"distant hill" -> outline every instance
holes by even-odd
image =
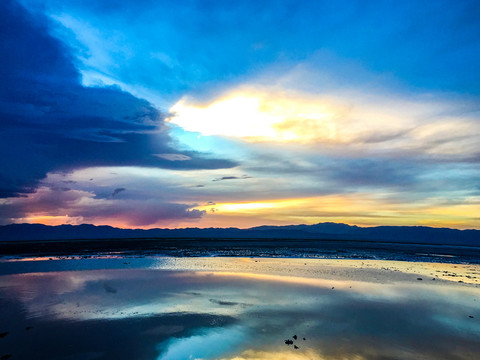
[[[247,229],[229,228],[217,228],[151,229],[147,230],[137,229],[122,229],[109,226],[79,225],[70,225],[50,226],[38,224],[15,224],[0,226],[0,241],[43,240],[103,239],[146,238],[194,238],[257,239],[308,239],[373,241],[453,245],[480,246],[480,230],[462,230],[446,228],[436,228],[420,226],[388,226],[366,227],[352,226],[344,224],[327,222],[313,225],[261,226]]]

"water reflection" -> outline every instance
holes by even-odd
[[[379,284],[363,282],[303,278],[270,274],[253,274],[238,272],[207,272],[140,269],[109,269],[15,274],[0,276],[0,333],[8,332],[0,341],[0,356],[12,353],[12,359],[132,359],[144,360],[221,359],[229,360],[306,359],[477,359],[480,346],[480,292],[479,287],[431,282]],[[285,345],[285,340],[295,335],[299,335],[294,342],[298,349]]]

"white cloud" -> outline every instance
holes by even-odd
[[[266,82],[265,77],[237,85],[215,98],[201,101],[190,96],[185,96],[170,109],[172,116],[166,120],[190,131],[202,134],[238,138],[247,142],[272,143],[294,143],[317,147],[322,146],[342,151],[378,153],[390,153],[405,152],[446,157],[467,157],[480,152],[480,116],[476,104],[447,99],[441,94],[415,94],[407,95],[384,88],[364,86],[341,88],[332,85],[333,79],[324,80],[324,75],[308,69],[295,69],[275,81]],[[316,87],[312,85],[316,77],[319,82]]]
[[[246,335],[245,329],[239,326],[228,328],[215,328],[207,330],[200,334],[178,339],[172,339],[166,346],[167,348],[156,360],[174,360],[183,359],[187,360],[214,359],[218,358],[233,350],[238,345],[244,342]],[[157,348],[163,349],[166,344],[160,344]]]

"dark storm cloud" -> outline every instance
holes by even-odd
[[[253,177],[246,175],[244,175],[240,177],[236,176],[225,176],[218,178],[213,179],[212,181],[216,182],[217,181],[232,180],[236,180],[249,179]]]
[[[111,196],[112,198],[114,197],[120,193],[126,190],[125,188],[117,188],[112,192]]]
[[[213,299],[209,299],[210,302],[217,305],[226,306],[239,306],[237,305],[244,306],[248,306],[248,304],[236,302],[228,301]]]
[[[178,153],[169,145],[170,137],[163,130],[163,115],[148,102],[114,87],[94,88],[81,86],[79,74],[69,51],[62,43],[49,35],[51,24],[43,17],[38,14],[34,17],[18,4],[10,0],[0,2],[0,104],[0,197],[17,196],[22,193],[33,192],[39,181],[50,171],[66,171],[87,166],[132,166],[165,167],[178,169],[215,168],[232,167],[234,163],[227,160],[201,158],[200,154],[193,152],[185,152],[191,160],[173,163],[153,155],[160,153]]]

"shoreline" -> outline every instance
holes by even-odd
[[[403,282],[433,283],[451,284],[480,287],[480,264],[467,264],[384,260],[336,259],[281,258],[263,257],[184,257],[162,256],[133,256],[112,255],[110,256],[97,256],[21,258],[0,259],[0,276],[23,273],[33,273],[67,271],[110,270],[141,270],[188,271],[206,273],[230,274],[237,273],[271,276],[291,277],[309,279],[321,279],[329,281],[345,281],[378,283],[383,284]]]
[[[480,247],[461,246],[382,242],[374,241],[369,242],[344,240],[260,239],[199,239],[120,239],[98,240],[60,240],[38,241],[16,241],[0,242],[0,259],[40,257],[54,258],[59,257],[95,257],[116,255],[121,256],[213,257],[249,257],[274,258],[329,259],[383,260],[400,261],[445,263],[460,264],[480,264]]]

